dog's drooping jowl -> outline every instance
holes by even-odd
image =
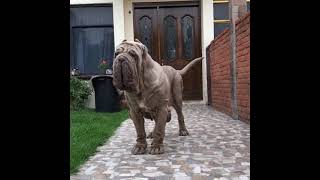
[[[132,154],[142,154],[146,153],[147,145],[146,138],[147,138],[144,125],[144,118],[155,120],[155,126],[153,131],[148,137],[153,138],[149,154],[160,154],[164,153],[164,149],[163,142],[165,134],[165,130],[166,122],[170,122],[171,116],[170,107],[173,107],[177,113],[179,125],[179,136],[186,136],[190,134],[186,128],[182,111],[182,102],[183,82],[182,77],[190,68],[203,59],[203,57],[196,58],[187,65],[181,70],[176,70],[170,66],[162,66],[152,59],[148,52],[147,47],[138,40],[134,41],[127,41],[125,40],[117,46],[115,53],[115,58],[113,66],[113,71],[114,75],[113,82],[114,86],[119,89],[125,91],[125,94],[129,108],[129,116],[133,121],[137,135],[136,144],[132,149]]]

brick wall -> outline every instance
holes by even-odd
[[[209,51],[210,51],[210,57],[211,85],[211,96],[212,100],[211,101],[214,108],[227,114],[232,114],[231,105],[231,60],[230,37],[229,30],[225,30],[219,35],[216,38],[211,44]]]
[[[238,114],[240,119],[245,121],[249,121],[250,119],[250,14],[240,18],[236,23],[236,47],[237,69],[237,94]]]
[[[227,29],[224,31],[213,40],[207,49],[209,70],[210,80],[210,85],[208,85],[210,93],[209,94],[209,102],[214,108],[231,116],[232,112],[231,103],[232,105],[231,94],[232,83],[231,78],[231,60],[230,33],[229,29]],[[250,121],[250,13],[249,13],[239,19],[236,23],[236,55],[237,75],[236,82],[238,111],[239,119],[248,122]]]

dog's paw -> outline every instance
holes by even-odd
[[[153,155],[159,154],[163,154],[164,152],[164,148],[163,144],[159,145],[152,145],[150,149],[149,153]]]
[[[152,139],[153,137],[153,132],[150,132],[147,137],[147,139]]]
[[[189,135],[189,131],[188,133],[187,129],[183,129],[179,130],[179,136],[188,136]]]
[[[147,145],[145,144],[138,144],[134,145],[134,146],[131,151],[132,154],[134,155],[145,154],[146,153]]]

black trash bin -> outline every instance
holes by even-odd
[[[119,95],[116,90],[112,83],[112,76],[106,75],[98,75],[100,76],[95,76],[91,78],[92,83],[95,93],[95,106],[96,112],[116,112],[120,111],[120,100]]]

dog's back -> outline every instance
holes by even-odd
[[[170,66],[162,66],[162,67],[164,71],[167,76],[170,83],[171,85],[172,83],[172,82],[176,76],[181,76],[177,70]]]
[[[174,78],[179,77],[183,78],[181,77],[183,76],[187,73],[189,69],[193,67],[197,63],[202,61],[203,57],[198,57],[200,58],[197,58],[193,60],[189,63],[182,69],[181,70],[177,70],[170,66],[164,65],[166,66],[162,66],[162,67],[164,71],[167,75],[169,79],[171,85]]]
[[[200,57],[195,59],[186,65],[183,69],[179,70],[177,70],[170,66],[162,66],[163,70],[167,76],[169,82],[170,90],[170,95],[169,106],[173,106],[176,108],[177,108],[181,109],[182,103],[183,85],[183,81],[182,76],[183,76],[197,63],[202,61],[203,57]]]

